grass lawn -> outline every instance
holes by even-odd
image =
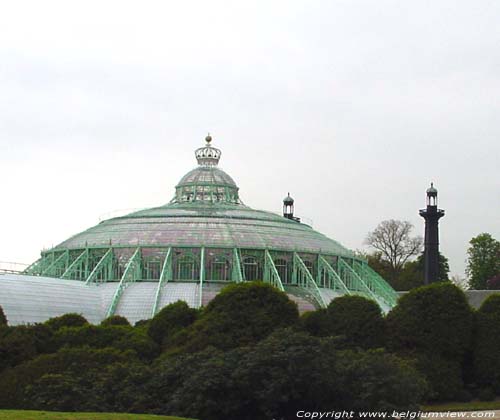
[[[500,400],[495,400],[493,401],[482,401],[460,402],[456,402],[442,403],[431,405],[424,405],[422,408],[423,411],[465,411],[488,410],[500,410]]]
[[[12,410],[0,410],[0,419],[3,420],[188,420],[176,417],[139,414],[105,413],[68,413],[58,412],[36,411]]]

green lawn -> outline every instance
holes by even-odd
[[[12,410],[0,410],[0,419],[3,420],[188,420],[175,417],[138,414],[106,413],[68,413],[58,412],[36,411]]]
[[[496,400],[494,401],[481,401],[461,402],[457,402],[443,403],[431,405],[424,405],[422,408],[423,411],[465,411],[488,410],[500,410],[500,400]]]

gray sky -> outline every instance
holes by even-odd
[[[221,166],[238,182],[243,202],[255,208],[280,212],[282,199],[289,190],[296,201],[296,214],[313,220],[315,228],[353,249],[362,248],[365,235],[384,219],[410,220],[415,226],[415,234],[423,234],[423,220],[418,216],[429,182],[434,181],[447,216],[441,221],[441,251],[450,259],[451,273],[463,275],[469,239],[484,231],[500,238],[500,28],[500,1],[287,1],[84,1],[29,1],[3,2],[0,7],[0,261],[32,262],[41,250],[97,223],[100,216],[115,210],[156,206],[168,202],[180,177],[195,165],[193,150],[202,145],[207,130],[213,134],[215,146],[222,149]]]

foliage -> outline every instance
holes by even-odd
[[[482,304],[477,313],[476,339],[474,349],[474,370],[478,384],[484,387],[487,386],[493,387],[496,392],[500,394],[500,355],[499,351],[500,347],[500,294],[496,294],[488,297]]]
[[[0,332],[0,372],[9,367],[15,366],[23,362],[31,359],[40,354],[54,351],[55,347],[53,339],[53,332],[48,326],[41,324],[37,324],[30,326],[18,326],[4,327]]]
[[[422,287],[413,290],[401,297],[397,306],[387,315],[388,348],[401,354],[416,357],[421,371],[425,373],[431,387],[430,396],[435,399],[450,398],[449,392],[459,392],[461,385],[461,367],[467,351],[470,349],[473,329],[473,314],[464,294],[460,289],[450,283],[444,282]],[[437,372],[441,369],[446,372],[446,376]],[[448,384],[458,384],[455,388]]]
[[[344,345],[348,348],[354,348],[358,347],[367,349],[370,348],[383,347],[385,339],[385,324],[379,305],[373,301],[359,296],[343,296],[333,300],[325,310],[320,310],[304,314],[301,318],[301,322],[304,329],[312,335],[320,337],[333,336],[342,336]]]
[[[421,253],[415,261],[407,261],[399,272],[394,272],[391,268],[389,263],[383,259],[382,253],[378,252],[374,252],[365,256],[370,267],[376,271],[385,279],[389,282],[394,289],[398,291],[407,291],[424,285],[424,253]],[[449,267],[448,260],[443,254],[439,253],[438,268],[438,281],[448,281]]]
[[[381,259],[389,265],[392,275],[387,278],[395,278],[396,274],[400,273],[405,263],[413,256],[417,255],[421,251],[423,242],[421,237],[411,237],[411,233],[413,226],[410,222],[406,221],[390,220],[380,222],[374,231],[368,233],[367,237],[365,242],[370,246],[380,253]]]
[[[115,409],[127,410],[131,406],[121,406],[123,399],[133,398],[128,393],[127,380],[129,375],[147,375],[148,371],[134,356],[132,352],[124,352],[114,349],[94,349],[82,347],[83,348],[63,348],[56,353],[40,356],[5,372],[0,378],[0,406],[7,408],[36,408],[53,410],[108,411]],[[121,367],[121,372],[115,371]]]
[[[195,309],[189,307],[185,301],[178,301],[169,305],[168,305],[158,312],[150,321],[147,327],[147,333],[154,341],[160,345],[168,340],[176,333],[192,324],[197,319],[198,311]]]
[[[56,331],[64,327],[80,327],[88,324],[88,322],[82,315],[74,313],[69,313],[58,317],[54,317],[46,321],[45,324],[53,330]]]
[[[488,280],[487,283],[487,288],[490,290],[500,290],[500,274],[498,274]]]
[[[9,325],[8,324],[8,322],[3,310],[3,309],[0,305],[0,327]]]
[[[79,328],[63,328],[55,334],[55,341],[58,348],[65,346],[74,347],[84,347],[86,346],[98,349],[109,347],[113,347],[122,350],[133,350],[142,360],[152,360],[158,355],[159,349],[156,343],[142,330],[120,325],[102,326],[87,325]]]
[[[100,325],[103,326],[131,326],[130,322],[124,317],[122,316],[117,315],[113,315],[103,320]]]
[[[0,410],[0,418],[3,420],[82,420],[189,420],[176,417],[139,414],[111,413],[91,413],[87,412],[83,413],[73,412],[69,413],[59,412],[55,412],[16,410]]]
[[[160,406],[160,411],[193,416],[207,420],[227,418],[235,418],[242,420],[264,418],[293,418],[298,410],[320,410],[327,406],[339,410],[373,410],[416,409],[425,385],[414,369],[396,357],[382,351],[360,352],[338,350],[330,339],[315,338],[303,333],[286,329],[277,331],[260,342],[254,348],[243,347],[224,352],[210,348],[201,352],[163,361],[154,366],[152,378],[146,386]]]
[[[203,316],[186,329],[184,333],[176,335],[178,340],[174,345],[180,346],[183,351],[198,351],[210,346],[226,350],[232,348],[256,343],[277,329],[297,324],[298,320],[298,312],[297,305],[288,299],[286,294],[267,284],[260,282],[246,282],[248,283],[233,284],[226,287],[205,307]]]
[[[468,258],[466,271],[471,289],[483,290],[487,288],[487,281],[495,276],[500,274],[500,242],[495,239],[488,233],[483,233],[469,240],[470,246],[467,252]]]

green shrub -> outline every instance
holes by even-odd
[[[385,324],[380,307],[374,301],[358,296],[343,296],[333,300],[329,305],[327,309],[322,309],[311,312],[307,312],[301,316],[301,325],[303,329],[312,335],[319,337],[336,336],[343,342],[345,347],[350,348],[373,348],[385,346]]]
[[[185,301],[178,301],[168,305],[160,310],[149,322],[147,326],[147,333],[156,343],[161,344],[165,342],[180,330],[192,324],[196,320],[198,312],[197,310],[189,307]]]
[[[125,317],[117,315],[113,315],[103,320],[100,325],[103,326],[131,326],[130,322]]]
[[[6,368],[15,366],[23,362],[31,359],[40,354],[47,353],[55,351],[56,347],[53,338],[53,333],[51,329],[45,325],[41,324],[26,326],[22,325],[2,328],[0,335],[0,372]]]
[[[462,369],[468,350],[470,352],[473,328],[473,312],[469,305],[463,292],[455,286],[449,283],[437,283],[415,289],[401,297],[397,305],[386,317],[387,331],[387,341],[389,349],[403,355],[416,357],[418,364],[419,370],[425,374],[430,386],[429,398],[439,400],[453,398],[456,394],[461,392],[463,386],[462,375]]]
[[[9,325],[8,324],[8,322],[3,310],[3,309],[0,305],[0,327]]]
[[[495,393],[490,387],[486,387],[479,390],[478,395],[478,399],[481,401],[493,401],[495,398]]]
[[[141,370],[147,375],[148,371],[145,366],[139,363],[132,352],[121,352],[115,349],[93,349],[86,347],[80,348],[63,348],[56,353],[39,356],[33,360],[26,362],[7,371],[0,376],[0,407],[7,408],[40,409],[82,411],[120,411],[131,407],[121,407],[120,397],[127,387],[128,383],[128,372],[135,372]],[[133,398],[127,391],[127,398]],[[138,392],[137,385],[134,390]]]
[[[144,391],[151,394],[159,412],[171,412],[181,415],[211,420],[230,419],[249,420],[269,418],[295,418],[298,410],[323,410],[327,407],[333,407],[337,410],[417,410],[426,384],[413,368],[395,356],[381,351],[338,351],[332,339],[320,339],[288,328],[276,331],[252,347],[242,347],[223,352],[212,347],[200,352],[158,362],[152,369],[153,374]]]
[[[474,375],[478,384],[484,387],[492,387],[500,395],[500,295],[490,295],[483,303],[477,312],[476,319],[476,333],[474,349]]]
[[[397,305],[387,316],[388,345],[391,349],[402,352],[415,351],[421,353],[441,355],[456,360],[461,359],[471,344],[473,325],[473,313],[463,292],[457,287],[449,283],[437,283],[435,284],[414,289],[400,298]]]
[[[288,299],[286,294],[267,284],[260,282],[247,282],[227,286],[206,306],[201,317],[183,332],[176,336],[177,340],[174,344],[181,347],[182,351],[198,351],[210,345],[220,349],[228,349],[255,343],[264,338],[275,330],[297,324],[299,319],[297,305]]]
[[[328,306],[327,311],[329,326],[332,336],[344,336],[346,345],[350,347],[373,348],[385,346],[385,324],[381,310],[377,303],[372,300],[367,299],[360,296],[343,296],[333,300]]]
[[[74,313],[69,313],[61,316],[52,318],[46,321],[45,324],[53,330],[56,331],[64,327],[80,327],[89,323],[82,315]]]
[[[159,352],[158,345],[143,331],[130,327],[118,325],[104,326],[85,325],[84,327],[63,328],[55,334],[55,341],[58,348],[67,347],[75,348],[88,346],[93,348],[100,349],[108,347],[113,347],[120,350],[133,350],[142,360],[151,360],[157,356]]]

